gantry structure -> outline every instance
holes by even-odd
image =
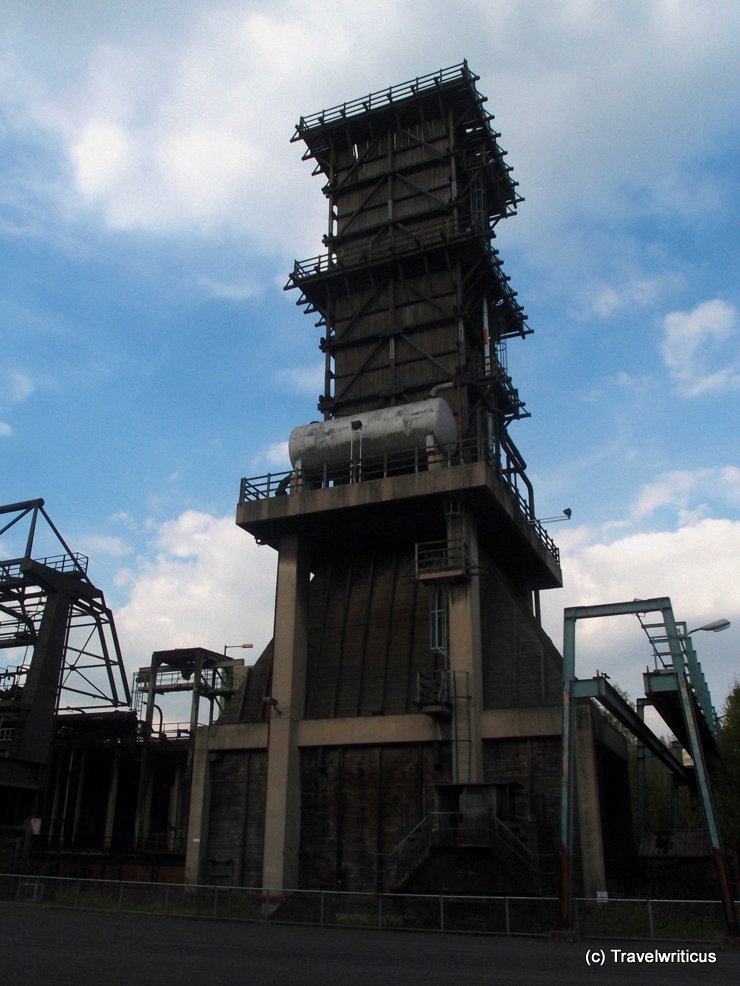
[[[465,62],[299,119],[293,138],[324,182],[329,218],[322,254],[295,263],[286,286],[320,329],[325,370],[319,421],[296,427],[290,437],[291,468],[283,473],[242,479],[236,524],[278,553],[274,638],[240,690],[196,752],[188,878],[208,879],[208,860],[230,856],[241,879],[269,887],[327,886],[389,888],[445,881],[436,849],[461,849],[459,831],[447,823],[460,809],[482,822],[465,829],[486,857],[481,870],[499,873],[520,854],[518,884],[531,888],[538,879],[538,850],[544,849],[557,815],[560,661],[539,623],[538,593],[561,584],[558,550],[536,516],[533,489],[509,428],[527,412],[507,369],[506,344],[531,332],[494,245],[494,230],[522,201],[474,74]],[[240,818],[229,816],[227,778],[241,777],[248,790]]]
[[[102,592],[87,576],[87,557],[71,550],[49,516],[41,499],[0,506],[0,543],[11,556],[0,561],[0,646],[12,659],[0,673],[0,787],[5,791],[3,821],[8,826],[40,813],[40,799],[49,780],[48,771],[58,718],[61,713],[84,713],[88,715],[129,706],[130,698],[113,617]]]
[[[643,828],[645,811],[645,757],[647,753],[658,759],[671,773],[675,781],[689,787],[701,808],[709,850],[714,865],[728,933],[735,941],[740,933],[714,799],[708,763],[718,752],[719,721],[686,623],[676,620],[669,597],[644,599],[566,608],[564,612],[562,752],[560,922],[562,928],[572,930],[576,799],[579,803],[581,840],[587,832],[591,847],[580,847],[584,865],[584,896],[593,897],[607,886],[603,841],[608,825],[593,776],[597,765],[591,750],[584,746],[584,736],[577,737],[576,704],[598,702],[637,743],[637,791],[639,828]],[[651,645],[654,667],[647,666],[644,675],[645,698],[638,701],[636,710],[609,681],[607,674],[599,673],[593,678],[579,679],[576,674],[576,629],[579,621],[635,615]],[[651,704],[675,738],[673,749],[645,723],[644,708]],[[592,727],[587,721],[580,726],[582,735]],[[587,756],[576,756],[578,746]],[[717,629],[717,624],[698,629]]]

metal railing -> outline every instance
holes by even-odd
[[[377,109],[385,107],[400,100],[414,97],[420,93],[437,88],[442,85],[459,80],[467,81],[472,85],[480,78],[470,71],[466,61],[457,64],[366,95],[300,118],[293,140],[302,139],[311,130]]]
[[[488,230],[471,226],[470,220],[445,219],[439,222],[414,227],[412,231],[407,231],[407,238],[403,241],[394,242],[382,241],[375,243],[364,240],[309,258],[295,261],[289,280],[295,284],[305,279],[332,271],[341,271],[367,265],[444,244],[457,239],[478,239],[483,232],[488,237]],[[491,247],[490,251],[496,271],[501,271],[502,263],[497,250]],[[505,282],[505,275],[500,273],[501,280]]]
[[[457,220],[447,219],[437,223],[415,227],[411,230],[405,230],[407,237],[402,240],[373,242],[366,239],[307,259],[297,260],[285,286],[286,290],[301,286],[307,280],[330,272],[339,273],[388,261],[394,261],[397,257],[444,246],[457,241],[476,240],[481,242],[490,262],[491,272],[497,283],[499,291],[507,303],[509,316],[514,318],[517,332],[523,334],[530,330],[526,329],[524,310],[516,299],[516,292],[511,288],[508,275],[503,273],[503,263],[498,252],[489,241],[492,235],[490,228],[477,226],[466,219]]]
[[[148,667],[136,672],[134,676],[134,686],[139,690],[146,691],[153,677],[155,691],[170,690],[192,690],[194,686],[193,679],[194,673],[192,667],[181,670],[157,670],[156,674],[152,676]]]
[[[48,847],[53,850],[68,850],[73,852],[106,853],[133,853],[170,854],[183,857],[187,847],[186,836],[181,829],[164,832],[152,832],[136,837],[123,837],[117,836],[98,838],[77,836],[73,840],[70,836],[68,823],[61,820],[53,820],[48,831],[42,837]]]
[[[514,863],[523,881],[533,886],[541,875],[552,875],[555,870],[553,854],[534,854],[501,819],[488,809],[468,809],[455,812],[432,812],[425,816],[398,845],[390,857],[391,865],[396,871],[399,885],[417,868],[431,849],[453,849],[486,848],[502,854]]]
[[[444,669],[418,672],[416,678],[416,691],[415,704],[423,710],[431,707],[452,710],[452,697],[449,678],[450,672]]]
[[[664,623],[649,623],[638,614],[636,615],[652,647],[654,666],[657,671],[673,668],[677,672],[685,675],[690,689],[708,728],[716,737],[718,726],[717,715],[713,705],[708,685],[685,622],[681,621],[677,624],[678,635],[677,642],[680,655],[681,666],[674,668],[673,653],[671,647],[671,638],[667,635]]]
[[[79,552],[73,552],[32,559],[36,563],[59,572],[65,573],[77,571],[83,574],[87,572],[89,557]],[[23,565],[30,559],[23,558],[5,561],[0,566],[0,582],[13,580],[24,577]]]
[[[337,464],[327,464],[315,469],[297,469],[265,474],[257,477],[242,478],[240,485],[239,502],[244,503],[285,495],[296,495],[302,492],[428,471],[434,468],[449,468],[485,461],[514,500],[518,511],[555,562],[559,565],[559,550],[541,522],[533,515],[529,499],[524,497],[518,488],[516,470],[502,469],[489,447],[477,438],[437,447],[432,451],[417,448],[384,453],[378,456],[349,459]]]
[[[279,891],[261,888],[65,878],[33,875],[0,874],[0,901],[21,902],[30,905],[194,917],[235,921],[395,930],[423,930],[441,933],[466,933],[512,936],[546,936],[558,926],[558,899],[553,896],[512,896],[424,895],[380,893],[358,893],[329,890]],[[621,899],[596,900],[579,898],[575,902],[576,929],[584,938],[722,942],[726,933],[720,901]]]
[[[462,538],[449,539],[415,543],[415,559],[416,577],[421,580],[426,576],[431,577],[437,575],[442,576],[454,572],[460,572],[467,576],[470,572],[470,559],[466,543]]]

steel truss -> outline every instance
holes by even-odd
[[[8,760],[41,766],[47,763],[54,730],[54,717],[60,712],[83,712],[101,711],[130,705],[130,696],[113,616],[102,593],[87,576],[88,557],[71,551],[44,508],[44,501],[40,499],[0,506],[0,547],[15,549],[15,556],[0,562],[0,646],[16,659],[0,673],[0,745]]]

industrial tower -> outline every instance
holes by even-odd
[[[271,888],[338,887],[345,889],[469,888],[542,890],[540,861],[552,850],[558,822],[561,668],[559,655],[539,625],[539,591],[561,585],[558,550],[537,519],[526,466],[509,433],[511,422],[527,415],[507,370],[506,343],[530,332],[492,241],[497,222],[514,214],[520,199],[474,74],[465,62],[300,119],[294,137],[323,180],[329,208],[324,254],[296,263],[286,285],[321,329],[326,381],[317,405],[324,419],[295,429],[290,438],[291,471],[242,480],[236,524],[278,552],[274,638],[218,722],[198,738],[191,805],[188,878],[204,880],[228,858],[240,883]]]

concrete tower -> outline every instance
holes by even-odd
[[[559,809],[560,658],[539,625],[539,590],[561,585],[558,550],[537,520],[525,462],[508,434],[511,421],[527,415],[506,367],[506,342],[530,332],[492,241],[495,224],[514,213],[519,198],[474,73],[463,63],[301,119],[294,136],[323,179],[329,207],[326,253],[295,264],[287,285],[321,328],[326,380],[318,406],[324,420],[296,428],[290,437],[291,472],[242,480],[236,524],[278,552],[274,639],[216,725],[199,736],[195,763],[188,878],[208,880],[210,868],[229,858],[237,882],[273,887],[489,889],[541,887],[539,859],[549,852]]]

